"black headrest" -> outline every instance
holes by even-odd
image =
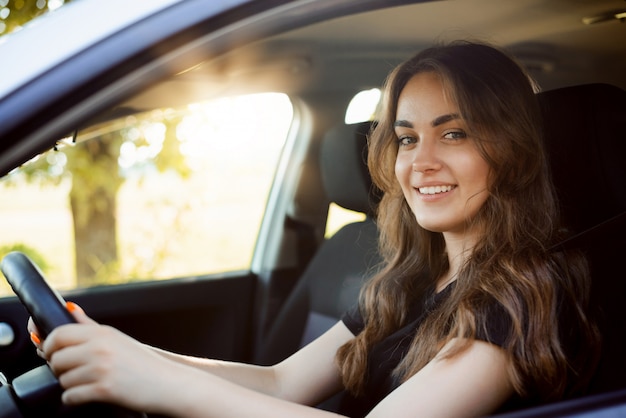
[[[560,201],[564,220],[574,233],[578,233],[610,219],[626,210],[626,92],[614,86],[603,84],[589,84],[543,92],[538,95],[543,110],[547,149],[554,181]]]
[[[322,179],[328,198],[333,202],[344,208],[368,214],[372,214],[374,210],[372,195],[372,183],[367,166],[367,136],[371,127],[372,122],[363,122],[355,124],[338,126],[331,129],[325,136],[321,145],[320,163]]]

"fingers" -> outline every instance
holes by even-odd
[[[102,401],[113,395],[105,389],[110,388],[116,380],[117,366],[115,359],[105,356],[90,356],[88,353],[82,352],[80,348],[71,347],[58,353],[51,364],[52,369],[58,377],[59,382],[65,390],[87,386],[93,389],[97,389],[96,394],[92,393],[90,400],[95,400]]]
[[[27,328],[32,342],[36,349],[36,352],[39,357],[47,361],[50,361],[50,355],[61,347],[57,344],[44,348],[44,342],[35,323],[32,318],[29,318]],[[80,306],[72,302],[66,302],[67,309],[70,311],[78,323],[83,324],[89,324],[93,325],[97,324],[93,319],[89,318]],[[70,344],[74,344],[78,340],[74,339],[75,340],[67,342]]]
[[[68,311],[70,311],[74,317],[79,323],[92,324],[96,324],[96,321],[87,316],[85,312],[80,306],[73,302],[67,302],[66,304]]]
[[[31,332],[30,335],[31,341],[35,346],[37,355],[42,358],[42,359],[47,360],[47,358],[42,348],[42,343],[38,336],[35,332]]]
[[[57,376],[62,374],[69,370],[77,368],[84,364],[92,364],[103,369],[98,372],[99,374],[114,362],[117,345],[123,344],[125,340],[135,341],[113,328],[108,326],[95,324],[69,324],[55,329],[49,336],[43,344],[43,351],[48,357],[50,366]]]
[[[66,302],[67,309],[70,311],[78,323],[89,324],[96,324],[96,321],[88,317],[82,308],[78,305],[73,302]],[[42,348],[42,339],[38,329],[35,323],[31,317],[29,317],[27,327],[31,340],[37,349],[39,354]]]
[[[85,384],[85,385],[70,387],[69,389],[65,389],[61,396],[62,402],[66,405],[77,405],[89,402],[112,402],[112,396],[106,391],[101,389],[101,387],[96,384]]]
[[[29,318],[27,326],[27,329],[29,333],[31,341],[35,347],[38,356],[47,361],[47,359],[42,349],[42,343],[40,335],[38,330],[32,319],[33,318]]]
[[[42,343],[39,336],[36,332],[32,332],[31,330],[30,334],[30,338],[34,345],[38,347],[38,349],[41,344]]]
[[[40,336],[39,331],[32,318],[33,317],[29,317],[28,323],[27,325],[27,329],[30,335],[32,341],[35,345],[39,345],[41,344],[41,340]]]
[[[50,357],[55,353],[67,347],[81,344],[87,342],[92,334],[96,331],[91,329],[97,326],[90,326],[87,324],[68,324],[57,328],[51,332],[47,339],[42,344],[42,350]]]
[[[64,389],[62,400],[66,405],[73,405],[88,402],[113,402],[115,397],[115,387],[114,386],[115,378],[111,376],[112,370],[107,365],[108,361],[99,359],[86,362],[85,353],[81,353],[81,348],[71,347],[63,350],[54,356],[54,360],[50,365],[60,384]]]
[[[64,348],[85,343],[91,337],[104,328],[99,326],[97,322],[87,316],[82,308],[73,302],[67,302],[67,307],[74,317],[78,324],[70,324],[62,326],[52,331],[46,340],[42,342],[36,332],[36,328],[29,320],[29,327],[34,327],[35,331],[31,334],[31,338],[37,349],[37,354],[46,360],[51,361],[53,355]],[[83,327],[88,324],[91,327]]]
[[[136,341],[113,328],[103,325],[74,324],[61,327],[51,333],[43,345],[50,358],[49,365],[64,389],[63,402],[67,404],[77,404],[87,402],[108,402],[130,404],[137,400],[128,398],[128,394],[133,392],[136,387],[144,386],[142,363],[152,358],[163,359]]]
[[[27,330],[28,328],[29,333],[38,335],[39,333],[37,328],[32,318],[33,317],[29,317],[27,325]]]

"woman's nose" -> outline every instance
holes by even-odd
[[[412,164],[412,170],[415,172],[426,172],[441,170],[442,165],[437,152],[437,145],[423,140],[415,150],[415,153]]]

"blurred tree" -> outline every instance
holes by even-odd
[[[98,276],[103,266],[117,265],[116,194],[123,182],[119,172],[118,161],[122,137],[114,131],[92,139],[77,147],[67,150],[67,169],[72,174],[72,186],[69,198],[73,217],[77,286],[86,286],[95,281],[101,281]]]
[[[69,199],[73,220],[75,248],[75,267],[78,287],[84,287],[96,284],[114,282],[119,272],[117,232],[117,194],[125,179],[120,160],[122,147],[126,144],[138,150],[152,149],[156,157],[137,161],[125,170],[139,170],[156,169],[160,171],[173,170],[185,178],[191,172],[180,152],[180,143],[175,131],[184,114],[154,111],[93,127],[79,133],[81,139],[78,144],[61,143],[44,158],[40,157],[20,169],[20,173],[31,181],[43,184],[58,183],[65,179],[71,179]],[[155,130],[160,134],[154,135]]]
[[[71,1],[72,0],[0,0],[0,35],[7,34],[21,28],[24,24],[37,17],[50,11],[54,10]]]
[[[22,168],[21,172],[31,181],[43,184],[60,182],[63,178],[71,178],[72,184],[69,199],[73,217],[75,248],[75,267],[78,286],[87,286],[111,280],[111,276],[115,276],[119,266],[117,245],[116,200],[117,193],[124,181],[118,161],[120,157],[120,148],[124,142],[132,142],[138,147],[145,146],[147,139],[141,135],[137,136],[136,124],[91,135],[81,131],[92,138],[80,146],[67,147],[36,160]],[[0,36],[18,30],[26,23],[41,15],[59,8],[72,0],[0,0]],[[166,128],[159,155],[152,162],[156,168],[162,171],[172,167],[183,176],[190,173],[179,150],[175,129],[181,118],[157,112],[133,119],[139,122],[161,124]],[[37,261],[46,264],[39,255]]]
[[[87,286],[110,281],[119,271],[116,216],[116,195],[124,180],[119,164],[120,150],[124,142],[131,142],[138,148],[150,145],[146,136],[138,132],[137,127],[142,123],[163,125],[164,132],[158,156],[149,163],[159,170],[173,169],[185,177],[190,172],[179,149],[180,144],[176,136],[176,127],[184,116],[156,112],[132,118],[132,124],[105,131],[81,132],[81,136],[91,136],[90,140],[76,147],[70,146],[37,159],[19,171],[31,181],[43,184],[58,183],[65,178],[71,178],[72,184],[69,199],[73,217],[75,248],[75,267],[78,286]],[[0,0],[0,36],[18,30],[27,22],[41,15],[59,8],[72,0]],[[36,262],[47,265],[42,256],[36,255]],[[11,184],[10,178],[4,184]],[[29,255],[35,254],[29,250]]]

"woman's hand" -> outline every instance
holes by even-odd
[[[90,318],[78,306],[74,305],[69,308],[79,323],[66,325],[57,328],[42,342],[34,324],[30,319],[28,328],[39,355],[45,359],[65,390],[62,396],[63,402],[67,404],[79,404],[89,402],[106,402],[118,404],[135,410],[148,411],[158,408],[159,401],[164,401],[170,388],[166,387],[181,366],[159,355],[155,351],[117,330],[111,327],[98,324]]]
[[[43,359],[47,360],[43,351],[42,352],[43,339],[39,331],[32,318],[33,317],[29,317],[27,328],[30,335],[31,341],[37,350],[37,355]],[[79,322],[94,324],[97,323],[88,317],[80,306],[72,302],[67,301],[66,304],[68,311],[73,314],[74,318]]]

